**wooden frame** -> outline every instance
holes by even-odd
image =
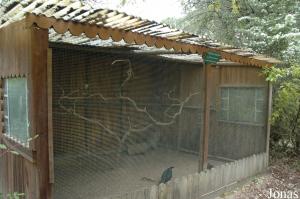
[[[33,27],[31,29],[31,36],[32,40],[31,49],[31,63],[32,65],[29,71],[29,75],[30,85],[29,89],[31,98],[30,102],[31,116],[31,124],[33,131],[34,136],[38,135],[38,139],[35,140],[36,148],[35,147],[36,157],[36,165],[38,169],[39,194],[39,198],[52,198],[52,187],[50,182],[49,165],[49,147],[48,132],[49,134],[48,117],[48,73],[47,65],[48,59],[48,30],[40,29]]]
[[[206,170],[208,165],[208,149],[210,121],[210,87],[211,69],[211,65],[209,64],[204,64],[203,79],[204,83],[203,86],[203,94],[204,92],[203,99],[203,105],[204,109],[203,116],[202,134],[200,141],[201,145],[200,146],[200,156],[199,168],[199,172],[203,171],[201,170]]]
[[[16,152],[20,155],[27,160],[32,163],[35,163],[34,156],[34,155],[31,150],[26,148],[18,143],[9,138],[4,135],[3,134],[2,139],[4,143],[7,147],[8,149]]]
[[[3,97],[4,99],[3,83],[3,79],[1,78],[0,78],[0,139],[1,139],[4,132],[4,108],[3,99],[4,101]]]
[[[272,110],[272,100],[273,88],[271,83],[269,81],[268,86],[268,111],[267,124],[266,141],[266,153],[269,159],[269,150],[270,138],[271,126]]]
[[[8,148],[8,149],[16,152],[24,158],[32,163],[35,163],[34,156],[32,149],[34,148],[32,143],[30,142],[29,141],[29,146],[25,146],[20,143],[16,141],[11,137],[7,136],[3,129],[2,134],[3,132],[2,139],[4,143]],[[5,85],[4,82],[5,79],[11,79],[9,78],[4,78],[0,81],[2,81],[1,89],[4,90],[3,86]],[[31,136],[30,133],[30,129],[28,126],[28,135]],[[23,76],[27,79],[25,80],[28,81],[28,80],[27,76]],[[29,109],[29,107],[27,103],[27,109]],[[4,99],[2,99],[3,104],[4,103]],[[29,119],[29,113],[28,115],[28,121]],[[1,112],[4,114],[4,111]],[[28,94],[27,92],[27,96],[28,98]],[[28,100],[26,101],[28,102]],[[4,107],[4,104],[3,105]]]
[[[53,90],[52,87],[52,49],[50,48],[48,48],[47,55],[47,85],[48,105],[48,141],[49,149],[48,147],[49,159],[49,182],[52,184],[54,184],[54,167],[53,140],[53,122],[52,97]]]

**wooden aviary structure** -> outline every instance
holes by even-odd
[[[174,192],[172,196],[181,193],[180,198],[187,198],[187,193],[191,193],[195,197],[205,196],[212,179],[219,173],[223,180],[216,188],[262,171],[267,165],[270,128],[269,119],[271,112],[271,86],[262,74],[262,67],[270,67],[281,62],[275,59],[258,54],[248,49],[241,49],[213,41],[207,38],[171,28],[166,25],[132,16],[113,10],[92,7],[79,1],[52,1],[34,0],[18,1],[9,1],[0,8],[0,71],[1,81],[0,142],[5,146],[0,153],[0,190],[5,198],[12,193],[22,193],[29,199],[65,198],[76,190],[83,190],[83,185],[88,184],[87,190],[91,191],[93,186],[98,187],[90,178],[99,175],[95,180],[99,180],[103,173],[117,172],[115,165],[119,165],[125,171],[126,163],[123,159],[135,161],[139,157],[143,158],[145,167],[154,161],[152,168],[158,167],[158,173],[164,166],[162,161],[174,161],[178,176],[185,180],[186,161],[195,159],[195,170],[201,173],[188,178],[187,183],[191,183],[194,191],[189,185],[176,185],[176,180],[167,185],[171,188],[157,193],[158,189],[165,189],[164,185],[146,190],[141,198],[165,198],[171,193],[166,190],[175,190],[181,186],[183,191]],[[218,167],[205,173],[211,158],[233,163]],[[234,173],[235,179],[225,175],[224,171],[245,168],[246,173]],[[75,180],[63,181],[70,177],[77,180],[87,176],[80,186],[71,183]],[[55,192],[70,182],[69,192]],[[206,54],[213,54],[220,57],[216,60],[207,60]],[[190,182],[192,178],[197,180],[197,185]],[[82,198],[94,198],[83,194]],[[250,156],[254,158],[238,160]],[[85,173],[84,168],[92,170]],[[138,172],[135,166],[132,172]],[[247,166],[253,160],[253,165]],[[153,176],[158,175],[153,170]],[[161,154],[168,153],[168,157]]]

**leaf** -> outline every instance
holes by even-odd
[[[0,145],[0,149],[5,150],[7,150],[7,147],[5,145],[1,144]]]
[[[232,13],[235,14],[239,14],[239,8],[240,10],[237,0],[232,0]]]

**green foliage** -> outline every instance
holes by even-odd
[[[300,65],[294,63],[291,67],[285,68],[277,68],[267,69],[266,71],[269,80],[273,82],[275,89],[273,101],[272,129],[271,140],[271,146],[274,152],[284,152],[289,155],[297,155],[300,151],[299,152],[300,142]]]
[[[25,194],[23,193],[19,193],[15,192],[13,193],[7,194],[7,199],[19,199],[24,198]],[[0,193],[0,199],[3,199],[4,198],[2,193]]]
[[[184,29],[191,32],[208,36],[213,39],[239,47],[251,48],[257,52],[272,56],[287,62],[299,62],[300,56],[300,1],[288,0],[284,1],[278,0],[267,0],[263,1],[259,0],[181,0],[186,12],[186,17],[172,22],[173,26]],[[164,21],[168,23],[170,19]]]
[[[24,198],[25,194],[24,193],[20,193],[14,192],[15,193],[11,193],[7,195],[7,199],[19,199]]]
[[[220,0],[217,0],[208,5],[208,10],[218,12],[221,10],[222,6],[222,4]]]
[[[300,34],[299,23],[300,25],[299,17],[300,15],[299,2],[292,0],[281,1],[277,0],[268,0],[264,1],[254,0],[246,0],[242,7],[237,20],[236,34],[240,37],[239,44],[241,46],[246,46],[252,48],[258,52],[261,53],[276,57],[287,62],[299,61],[300,49]]]

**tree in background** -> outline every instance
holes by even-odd
[[[300,73],[300,2],[293,0],[189,0],[182,0],[186,15],[184,18],[176,20],[170,18],[165,20],[166,23],[181,29],[198,34],[205,35],[213,39],[239,47],[246,48],[251,48],[257,52],[283,60],[283,64],[274,68],[265,70],[269,80],[273,82],[274,88],[271,146],[274,151],[284,151],[290,154],[299,154],[300,150]]]
[[[195,0],[182,0],[182,4],[186,13],[185,17],[178,20],[170,19],[166,19],[165,22],[176,27],[198,34],[206,35],[213,39],[240,47],[251,48],[257,52],[272,56],[288,62],[299,59],[300,49],[300,1],[290,0],[283,1],[277,0]]]

